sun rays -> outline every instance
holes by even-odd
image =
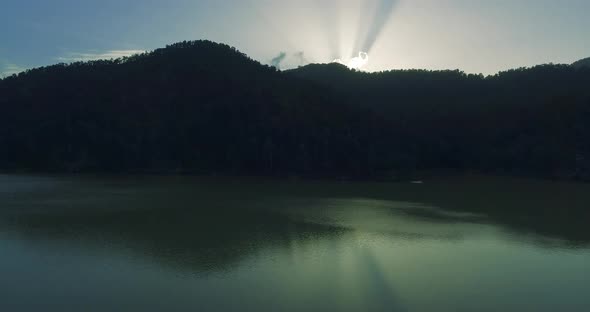
[[[378,41],[383,39],[383,31],[389,24],[398,0],[303,0],[298,2],[284,3],[270,3],[257,10],[265,16],[269,26],[269,30],[275,32],[280,31],[282,40],[289,43],[289,47],[285,47],[281,52],[286,52],[287,56],[305,52],[306,60],[319,63],[337,62],[357,70],[366,70],[369,64],[370,56]],[[305,64],[293,57],[283,57],[278,67],[285,69],[297,67]],[[276,55],[281,55],[277,50],[274,56],[268,60],[276,61]]]

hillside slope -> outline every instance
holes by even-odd
[[[376,73],[354,72],[338,64],[315,64],[284,72],[262,65],[229,46],[206,41],[180,42],[142,55],[116,60],[56,65],[35,69],[0,81],[0,169],[47,171],[138,171],[280,175],[284,174],[361,177],[406,176],[417,172],[442,170],[475,171],[549,177],[587,178],[590,170],[590,69],[561,65],[544,65],[513,70],[486,77],[455,71],[402,70]]]
[[[590,57],[572,63],[572,66],[576,68],[590,68]]]

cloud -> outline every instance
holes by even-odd
[[[17,74],[26,70],[26,68],[24,68],[15,64],[5,63],[0,63],[0,78],[10,76],[14,74]]]
[[[270,61],[270,65],[278,69],[280,69],[280,66],[287,56],[286,52],[280,52],[278,56],[275,57]]]
[[[300,52],[296,52],[293,56],[295,59],[296,65],[303,66],[303,65],[307,65],[309,62],[305,56],[305,55],[304,51],[298,51]]]
[[[67,62],[86,61],[97,60],[116,59],[146,52],[143,50],[111,50],[100,53],[92,52],[83,53],[77,52],[73,52],[69,53],[65,56],[59,57],[56,59],[62,62]]]
[[[299,51],[294,53],[281,52],[269,62],[270,65],[280,70],[283,69],[288,69],[306,65],[310,63],[306,56],[304,51]]]

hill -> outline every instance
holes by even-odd
[[[318,140],[331,141],[322,137],[333,134],[326,127],[345,129],[349,117],[356,118],[357,114],[349,114],[341,104],[336,108],[327,96],[313,84],[287,78],[275,69],[255,62],[229,46],[206,41],[178,43],[149,53],[122,59],[60,64],[31,70],[0,82],[0,146],[0,167],[7,169],[23,169],[39,171],[173,171],[208,173],[221,172],[258,174],[295,171],[295,167],[307,166],[308,149],[319,145]],[[337,149],[328,146],[322,157],[332,158]],[[333,164],[325,164],[326,172]],[[312,162],[319,167],[320,159]]]
[[[590,175],[590,69],[561,65],[545,65],[508,71],[493,76],[469,75],[459,71],[437,71],[411,70],[370,73],[352,71],[339,64],[315,64],[283,72],[257,62],[229,46],[206,41],[180,42],[145,54],[114,60],[55,65],[31,70],[0,81],[0,170],[129,172],[133,171],[238,174],[371,177],[411,176],[418,172],[443,170],[488,172],[547,177],[586,178]]]
[[[587,58],[577,61],[572,64],[573,67],[578,68],[590,68],[590,57],[588,58]]]

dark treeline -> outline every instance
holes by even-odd
[[[415,70],[374,73],[355,72],[337,64],[311,65],[284,72],[259,64],[231,47],[206,41],[178,43],[152,52],[121,59],[61,64],[34,69],[0,80],[0,170],[125,172],[134,171],[239,174],[370,177],[396,177],[437,170],[472,171],[506,174],[586,179],[590,177],[590,68],[581,63],[575,65],[546,65],[503,72],[493,76],[469,75],[459,71],[433,71]]]

